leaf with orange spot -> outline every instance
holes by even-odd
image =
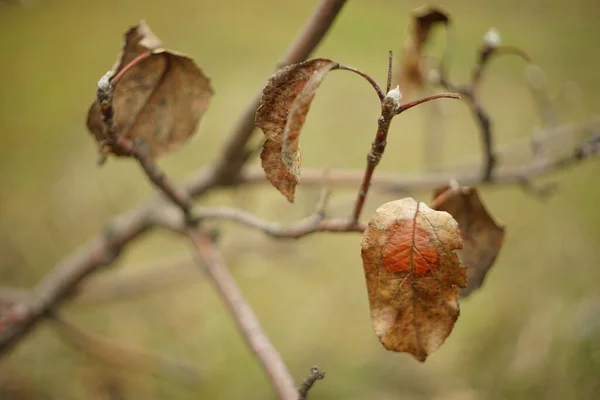
[[[474,291],[480,288],[488,272],[496,259],[504,241],[505,228],[490,215],[475,188],[461,187],[455,190],[444,187],[435,191],[435,199],[432,203],[432,208],[450,213],[458,223],[464,246],[458,253],[461,260],[467,267],[468,286],[460,291],[464,298]]]
[[[462,248],[462,242],[457,224],[449,213],[433,210],[423,203],[418,203],[410,197],[384,204],[378,208],[363,235],[361,244],[363,264],[367,285],[373,328],[380,341],[387,350],[411,353],[418,361],[425,361],[428,355],[438,350],[452,330],[459,314],[459,288],[466,286],[466,270],[461,264],[455,250]]]
[[[261,155],[262,165],[268,179],[291,203],[294,199],[295,188],[299,181],[300,177],[301,156],[299,146],[299,137],[312,101],[321,83],[328,72],[336,68],[340,65],[332,60],[324,59],[314,59],[301,63],[292,65],[282,69],[272,76],[263,91],[259,107],[256,113],[255,121],[257,126],[262,129],[266,138]]]
[[[195,132],[199,123],[207,108],[213,93],[209,79],[192,59],[182,54],[162,49],[160,41],[143,21],[127,31],[123,48],[111,71],[111,79],[123,71],[123,75],[115,84],[112,102],[114,113],[115,135],[133,140],[143,140],[152,156],[156,157],[181,147]],[[103,144],[107,135],[98,100],[91,105],[88,113],[87,126],[98,142]],[[129,63],[145,55],[149,55],[138,62]]]
[[[407,94],[415,89],[422,89],[426,82],[426,75],[423,62],[424,58],[423,53],[430,36],[432,29],[436,26],[442,24],[447,28],[451,23],[448,15],[443,11],[437,8],[429,6],[423,6],[416,9],[412,12],[413,21],[411,29],[404,43],[402,59],[395,73],[395,80],[403,90],[403,93]]]

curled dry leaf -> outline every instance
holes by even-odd
[[[459,314],[459,287],[466,286],[466,272],[454,250],[463,248],[457,222],[448,213],[433,210],[423,203],[417,202],[410,197],[384,204],[378,208],[363,235],[361,244],[363,265],[366,279],[373,327],[377,336],[387,350],[411,353],[418,361],[425,361],[426,357],[438,349],[451,332]]]
[[[200,69],[191,58],[181,54],[160,49],[161,43],[143,21],[126,32],[124,48],[111,71],[111,80],[137,57],[145,53],[150,53],[148,57],[136,63],[128,69],[115,85],[112,106],[114,111],[115,135],[133,140],[143,140],[153,157],[158,156],[180,147],[196,130],[199,122],[206,110],[213,92],[208,78]],[[88,129],[94,134],[99,143],[104,143],[107,135],[100,111],[100,105],[96,99],[89,110],[87,122]]]
[[[340,65],[332,60],[324,59],[314,59],[308,61],[283,68],[271,77],[262,94],[259,107],[256,113],[256,125],[262,129],[266,138],[261,155],[262,165],[268,179],[289,201],[293,203],[295,189],[300,177],[301,156],[299,146],[299,137],[312,101],[319,86],[328,72]]]
[[[450,25],[450,19],[447,14],[438,8],[427,6],[423,6],[414,10],[412,14],[413,20],[411,30],[405,40],[402,59],[396,72],[396,82],[403,88],[403,92],[408,93],[416,89],[422,89],[427,81],[426,71],[424,70],[423,59],[423,50],[426,45],[433,27],[439,24],[445,25],[446,27]]]
[[[490,215],[475,188],[462,187],[457,190],[448,190],[446,186],[436,190],[433,208],[450,213],[458,223],[464,245],[463,249],[458,251],[458,255],[467,268],[467,287],[461,290],[461,295],[464,297],[481,287],[486,275],[492,266],[502,246],[505,232],[504,226],[500,224]]]

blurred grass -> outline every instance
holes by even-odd
[[[311,394],[312,399],[529,399],[600,398],[600,296],[598,292],[600,249],[599,164],[596,159],[544,179],[560,183],[559,192],[544,203],[513,187],[484,189],[486,203],[507,226],[506,244],[483,290],[462,303],[462,316],[442,349],[421,366],[408,355],[384,352],[371,330],[357,235],[318,235],[295,242],[278,243],[233,225],[224,225],[223,249],[247,298],[299,381],[316,362],[327,372],[326,380],[317,384]],[[95,167],[96,147],[84,128],[86,111],[95,94],[95,82],[113,64],[124,30],[144,17],[166,46],[192,55],[212,78],[216,95],[194,141],[160,163],[177,180],[210,161],[248,99],[254,94],[314,6],[313,2],[282,2],[267,0],[248,2],[172,1],[82,2],[61,0],[36,2],[26,7],[0,6],[0,88],[0,181],[0,284],[31,287],[63,257],[101,229],[108,218],[145,198],[152,190],[133,163],[114,159],[101,169]],[[105,399],[109,388],[120,388],[128,399],[273,398],[272,390],[210,286],[200,276],[196,284],[100,307],[68,308],[80,325],[119,340],[168,353],[199,365],[207,375],[200,388],[184,388],[166,380],[102,365],[63,344],[47,326],[39,329],[0,365],[0,399]],[[583,88],[581,103],[561,111],[565,121],[580,120],[598,111],[600,88],[598,41],[600,6],[596,1],[455,1],[439,1],[451,14],[456,25],[456,42],[451,74],[458,80],[466,78],[482,36],[491,25],[499,29],[504,43],[520,45],[547,72],[551,89],[556,93],[565,81],[574,81]],[[302,142],[304,166],[361,168],[375,128],[379,107],[370,88],[348,73],[335,73],[324,83],[308,117]],[[383,82],[388,49],[399,49],[407,29],[409,11],[422,4],[418,1],[349,1],[334,29],[316,54],[362,69]],[[527,90],[521,62],[506,57],[490,66],[482,98],[493,116],[499,145],[528,136],[539,122]],[[292,221],[310,213],[318,193],[301,187],[296,205],[289,205],[272,187],[268,186],[211,194],[203,204],[234,204],[275,220]],[[398,173],[423,170],[423,129],[427,113],[423,110],[408,113],[394,123],[381,170]],[[479,150],[478,132],[464,104],[444,103],[445,163],[456,164]],[[115,270],[187,250],[187,245],[159,231],[132,246]],[[352,192],[335,190],[331,212],[342,215],[351,206]],[[381,203],[393,199],[388,195],[371,195],[365,217]]]

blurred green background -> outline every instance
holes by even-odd
[[[461,315],[450,338],[424,365],[408,355],[384,351],[371,329],[357,234],[319,234],[296,241],[278,242],[235,225],[222,224],[222,248],[246,297],[299,382],[316,363],[328,373],[312,390],[310,399],[600,399],[600,197],[598,160],[591,160],[543,179],[560,185],[555,195],[543,202],[514,186],[484,188],[482,194],[491,211],[508,226],[505,245],[483,289],[461,303]],[[96,146],[83,124],[99,77],[110,68],[119,50],[123,32],[143,17],[167,47],[192,55],[211,77],[216,94],[194,140],[180,151],[161,160],[162,167],[177,181],[212,160],[237,116],[259,88],[317,1],[107,1],[42,0],[0,6],[0,55],[0,285],[30,288],[60,260],[102,229],[108,218],[146,198],[153,191],[132,161],[111,159],[104,168],[96,168]],[[67,305],[64,313],[80,326],[125,344],[147,348],[185,360],[202,370],[202,381],[194,385],[97,361],[67,344],[45,323],[0,362],[0,399],[274,399],[269,382],[237,332],[231,318],[199,271],[189,268],[187,283],[138,297],[85,305]],[[560,116],[564,122],[583,120],[596,113],[600,104],[599,3],[595,0],[466,1],[438,1],[451,14],[456,28],[451,74],[458,82],[467,78],[484,33],[492,26],[500,31],[503,43],[521,46],[547,73],[550,93],[558,93],[565,82],[575,82],[581,89],[578,100],[561,103]],[[361,168],[374,133],[379,104],[370,87],[350,73],[334,73],[325,81],[314,102],[301,140],[305,167]],[[423,3],[416,1],[350,0],[317,54],[364,70],[384,84],[388,49],[399,50],[407,33],[410,11]],[[508,57],[496,60],[488,71],[481,98],[493,117],[497,143],[506,145],[527,137],[541,124],[525,80],[522,61]],[[293,222],[311,213],[319,190],[300,186],[295,206],[290,204],[268,184],[212,193],[199,201],[204,205],[235,205],[272,220]],[[424,106],[394,121],[380,172],[407,173],[426,169],[424,139],[430,113]],[[443,134],[443,166],[471,161],[480,148],[477,128],[463,102],[442,101],[443,121],[435,123]],[[187,243],[158,230],[131,246],[117,264],[102,275],[136,273],[155,261],[188,253]],[[355,191],[335,189],[330,207],[332,215],[348,214]],[[398,194],[373,193],[368,200],[365,219],[382,203],[397,198]],[[428,201],[430,193],[413,193],[418,199]]]

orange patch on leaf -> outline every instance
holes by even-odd
[[[389,272],[411,272],[416,276],[423,276],[439,266],[439,256],[425,229],[410,220],[402,220],[388,229],[389,241],[382,247],[382,265],[385,270]]]

